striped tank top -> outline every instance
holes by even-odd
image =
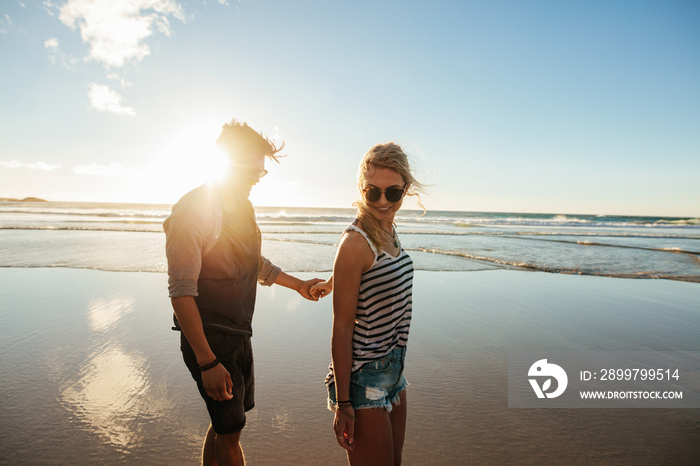
[[[363,273],[360,286],[353,339],[353,372],[361,368],[364,363],[384,357],[397,347],[405,347],[407,343],[412,313],[412,303],[413,263],[409,255],[401,248],[399,255],[395,258],[383,250],[380,254],[365,232],[352,224],[344,232],[355,231],[363,235],[373,252],[375,259],[370,269]],[[332,366],[327,382],[332,381]]]

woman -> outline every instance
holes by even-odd
[[[332,364],[326,381],[329,395],[329,407],[335,411],[334,429],[338,443],[346,449],[350,464],[400,464],[406,424],[406,381],[403,375],[406,347],[411,317],[413,265],[409,256],[402,248],[395,229],[394,216],[401,206],[405,195],[417,195],[422,186],[412,175],[406,155],[398,144],[388,143],[372,147],[363,157],[358,176],[361,199],[356,204],[358,208],[357,220],[345,231],[337,252],[331,279],[311,289],[313,294],[322,296],[333,290]]]

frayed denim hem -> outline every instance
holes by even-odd
[[[389,414],[395,406],[399,406],[401,402],[400,398],[400,394],[407,389],[409,384],[406,381],[391,400],[385,400],[381,403],[367,404],[356,405],[353,402],[352,406],[354,410],[368,409],[379,408],[384,408]],[[327,407],[329,411],[335,412],[337,405],[336,401],[329,398],[327,400]]]

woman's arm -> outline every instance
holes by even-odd
[[[348,232],[341,242],[335,260],[333,274],[333,319],[331,347],[337,402],[350,400],[350,380],[353,356],[353,337],[359,292],[362,274],[371,267],[374,257],[366,241],[359,233]],[[354,412],[351,406],[340,407],[336,411],[334,426],[337,439],[341,446],[349,450],[353,450],[354,426]]]

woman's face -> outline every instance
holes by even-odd
[[[388,202],[385,191],[389,188],[405,188],[405,184],[399,173],[389,168],[375,168],[368,171],[362,183],[363,199],[365,204],[378,220],[386,220],[393,221],[396,212],[400,209],[403,200],[403,196],[396,202]],[[373,187],[383,191],[379,199],[373,202],[368,201],[365,195],[364,191]]]

